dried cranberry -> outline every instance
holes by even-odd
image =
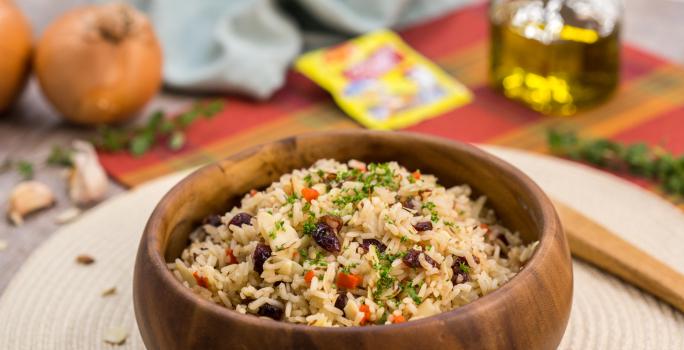
[[[335,233],[339,233],[343,225],[343,222],[341,218],[337,216],[331,215],[326,215],[320,218],[320,222],[322,222],[326,224],[332,228],[335,232]]]
[[[205,225],[210,225],[216,227],[220,226],[222,224],[221,217],[222,216],[218,215],[214,214],[215,215],[210,215],[205,218],[202,223]]]
[[[376,239],[364,239],[362,242],[361,246],[364,251],[367,252],[369,251],[371,245],[375,245],[376,246],[376,250],[382,253],[385,252],[386,248],[387,248],[385,244]]]
[[[343,311],[347,303],[348,299],[347,295],[345,291],[341,291],[338,295],[338,296],[335,302],[334,306],[339,309]]]
[[[275,320],[281,320],[284,312],[282,308],[266,303],[265,302],[258,310],[258,315],[268,317]]]
[[[419,222],[412,226],[418,231],[421,232],[431,230],[433,229],[432,223],[429,221],[422,221],[424,222]]]
[[[403,263],[409,267],[416,268],[421,266],[419,259],[421,253],[424,257],[425,261],[437,269],[440,265],[429,256],[418,250],[410,249],[407,253],[402,259]]]
[[[327,224],[323,222],[319,222],[316,226],[312,235],[315,242],[322,248],[329,252],[336,253],[340,252],[341,248],[339,239],[336,235],[333,229]]]
[[[229,223],[230,225],[234,225],[240,227],[243,225],[252,225],[251,222],[252,217],[250,214],[246,213],[238,213],[231,219]]]
[[[253,254],[254,270],[259,273],[263,273],[263,266],[266,260],[270,257],[272,252],[270,246],[261,243],[256,246]]]

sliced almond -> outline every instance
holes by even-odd
[[[88,255],[84,254],[80,255],[79,254],[76,258],[76,262],[83,265],[89,265],[95,262],[95,259],[92,257]]]
[[[104,333],[103,340],[107,343],[114,345],[122,345],[126,340],[128,336],[128,332],[126,328],[118,326],[114,326],[107,329]]]
[[[102,291],[101,296],[104,297],[110,296],[116,294],[117,290],[116,287],[111,287]]]
[[[59,224],[60,225],[68,223],[75,220],[81,214],[81,210],[80,209],[76,207],[72,207],[58,214],[55,218],[55,223]]]

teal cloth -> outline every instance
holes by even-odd
[[[161,40],[164,52],[164,79],[167,86],[183,90],[216,93],[236,92],[260,99],[267,98],[283,85],[287,69],[295,57],[304,50],[330,44],[374,29],[400,27],[436,16],[470,2],[470,0],[295,0],[288,1],[260,0],[132,0],[135,4],[149,15]]]

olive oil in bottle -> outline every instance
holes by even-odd
[[[607,98],[615,89],[618,83],[619,57],[619,23],[620,3],[616,0],[506,0],[493,2],[490,11],[491,47],[490,76],[493,86],[509,98],[520,101],[537,111],[547,114],[568,116],[574,114],[578,108],[591,106]]]

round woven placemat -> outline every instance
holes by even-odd
[[[85,349],[114,348],[103,341],[105,331],[111,327],[123,327],[130,333],[125,343],[116,347],[122,349],[144,349],[134,318],[131,287],[133,266],[139,238],[147,218],[162,195],[185,174],[176,174],[155,181],[108,201],[89,212],[74,223],[64,227],[33,253],[11,282],[0,300],[0,349]],[[684,215],[676,208],[646,191],[612,176],[575,163],[507,149],[486,147],[490,151],[519,167],[541,185],[547,193],[571,206],[617,233],[634,244],[684,273],[684,256],[681,251],[684,234]],[[684,349],[684,315],[650,296],[584,263],[574,261],[574,298],[571,319],[560,349]],[[97,259],[94,264],[87,266],[75,264],[75,256],[87,253]],[[114,295],[103,297],[101,292],[114,286],[118,290]]]

